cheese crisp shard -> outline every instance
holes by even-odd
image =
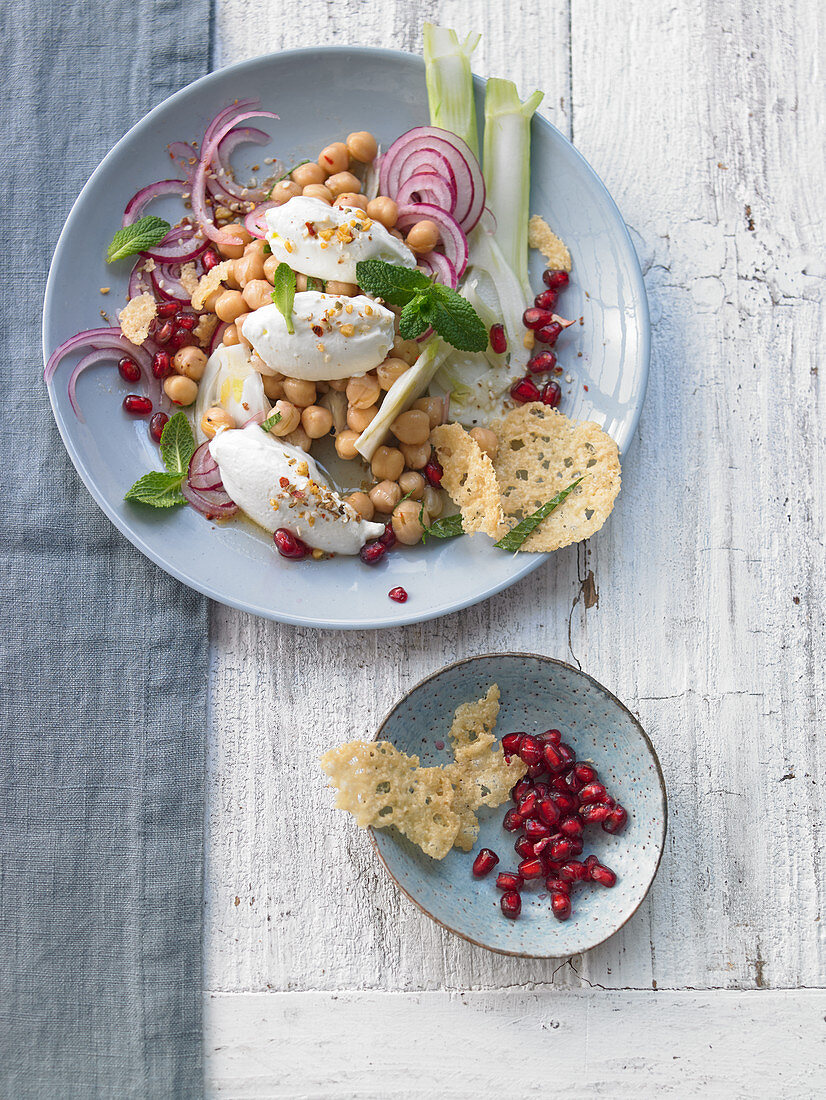
[[[122,334],[135,345],[142,345],[148,337],[151,324],[157,314],[157,306],[153,295],[149,293],[144,293],[131,299],[120,312],[118,318]]]
[[[191,296],[191,304],[197,311],[203,309],[206,300],[215,290],[219,289],[220,285],[230,271],[231,260],[225,260],[215,266],[206,274],[200,278]]]
[[[556,236],[542,217],[537,214],[530,218],[528,228],[528,247],[541,251],[546,259],[548,268],[570,272],[572,268],[572,262],[570,254],[564,243]]]
[[[459,828],[459,817],[453,808],[454,792],[448,770],[438,767],[420,768],[418,757],[405,755],[388,742],[353,742],[328,751],[321,758],[320,765],[338,789],[335,805],[352,813],[360,827],[382,828],[393,825],[432,858],[441,860],[452,847]]]
[[[521,519],[533,512],[581,476],[582,481],[525,541],[520,549],[535,552],[549,552],[586,539],[598,531],[608,518],[620,489],[621,475],[617,444],[594,422],[574,423],[556,410],[539,403],[529,403],[512,410],[501,420],[490,425],[501,441],[495,463],[496,476],[502,492],[502,504],[507,514]]]
[[[443,468],[442,485],[461,512],[463,529],[466,534],[481,532],[498,539],[504,532],[505,523],[499,488],[493,464],[487,454],[482,451],[475,439],[458,423],[451,423],[433,428],[431,437]]]

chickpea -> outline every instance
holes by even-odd
[[[424,443],[430,436],[430,422],[427,413],[420,410],[410,409],[397,417],[390,427],[391,431],[401,443],[415,445]]]
[[[381,393],[381,388],[377,378],[369,373],[365,375],[351,378],[346,387],[346,393],[349,405],[358,409],[364,409],[375,405]]]
[[[270,200],[275,202],[280,205],[286,204],[291,198],[302,194],[303,188],[292,180],[282,180],[275,184],[271,191]]]
[[[395,381],[410,368],[410,364],[402,359],[393,357],[388,357],[377,367],[377,376],[381,389],[385,390],[389,390]]]
[[[345,192],[337,196],[334,203],[334,207],[345,207],[356,208],[366,212],[367,206],[367,200],[365,196],[357,193]]]
[[[351,157],[361,163],[371,163],[377,154],[378,147],[376,139],[370,132],[361,131],[349,134],[346,140],[346,147]]]
[[[359,289],[356,284],[334,280],[328,280],[326,284],[326,293],[331,295],[344,296],[354,296],[359,293]]]
[[[220,286],[210,293],[204,301],[204,310],[214,314],[215,311],[215,307],[218,300],[224,292],[224,288]]]
[[[256,352],[251,352],[249,359],[249,365],[253,370],[262,375],[276,375],[280,381],[284,377],[280,373],[272,369]]]
[[[393,357],[400,358],[410,365],[414,364],[421,354],[421,348],[417,341],[413,340],[405,340],[397,335],[394,341],[392,352]]]
[[[498,451],[499,443],[498,438],[492,430],[484,427],[475,427],[470,430],[469,435],[475,439],[483,453],[487,454],[491,461],[495,459]]]
[[[438,226],[427,218],[413,225],[407,234],[406,241],[409,248],[417,254],[424,254],[433,250],[439,242],[440,236]]]
[[[303,189],[302,194],[305,197],[320,199],[327,203],[328,205],[332,205],[333,195],[324,184],[316,184],[307,186]]]
[[[215,406],[206,410],[201,419],[200,426],[205,435],[210,439],[214,438],[220,429],[231,429],[236,427],[235,422],[232,416],[219,406]]]
[[[286,398],[302,409],[316,404],[317,391],[313,382],[294,378],[284,378],[283,385]]]
[[[283,379],[280,375],[274,376],[269,376],[265,375],[262,377],[264,393],[272,402],[284,396]]]
[[[380,196],[368,202],[367,209],[368,216],[381,224],[389,230],[393,229],[396,223],[398,216],[398,206],[395,201],[386,196]]]
[[[231,323],[235,322],[248,309],[241,293],[236,290],[226,290],[219,297],[216,303],[215,310],[220,320]]]
[[[329,383],[325,380],[317,380],[315,384],[316,384],[317,394],[320,395],[326,394],[329,390]]]
[[[281,419],[270,430],[271,434],[277,437],[284,437],[290,434],[299,427],[301,418],[301,411],[290,402],[285,400],[277,400],[272,413],[280,413]]]
[[[326,181],[326,187],[335,198],[344,193],[359,193],[361,190],[361,184],[357,177],[348,171],[341,171],[329,176]]]
[[[194,402],[198,394],[198,383],[182,375],[170,375],[164,382],[164,392],[175,405],[188,406]]]
[[[443,423],[444,417],[444,405],[442,399],[434,397],[424,397],[413,402],[412,408],[424,411],[428,416],[431,430],[435,427]]]
[[[349,378],[341,378],[337,379],[332,379],[327,382],[331,390],[338,392],[344,392],[349,381]]]
[[[422,501],[428,514],[434,519],[440,516],[443,511],[444,503],[442,495],[437,489],[431,486],[427,486],[422,497]]]
[[[360,434],[367,428],[378,412],[378,407],[373,405],[366,408],[362,408],[350,405],[347,411],[347,426]]]
[[[280,261],[276,256],[270,255],[265,260],[263,266],[263,271],[264,277],[272,284],[274,280],[274,275]]]
[[[235,223],[222,227],[227,231],[227,235],[238,239],[239,243],[217,243],[216,247],[221,255],[227,259],[236,259],[241,257],[244,253],[244,248],[252,239],[252,235],[240,224]]]
[[[250,245],[242,258],[234,261],[232,267],[234,276],[242,290],[251,282],[264,279],[264,256],[260,250],[252,251],[254,245]]]
[[[422,500],[425,487],[425,480],[423,476],[415,471],[407,470],[399,478],[399,485],[404,495],[408,495],[415,500]]]
[[[238,259],[230,261],[228,270],[223,279],[223,282],[226,287],[233,290],[240,290],[241,286],[240,281],[236,273],[235,267],[236,263],[240,264],[243,260],[243,256]]]
[[[401,499],[402,493],[398,484],[392,480],[382,480],[369,491],[369,499],[378,513],[391,514]]]
[[[329,145],[322,150],[318,158],[318,163],[327,175],[335,174],[346,170],[349,166],[350,155],[346,144],[342,142],[336,142]]]
[[[229,324],[222,334],[222,344],[225,346],[237,346],[240,342],[236,324]]]
[[[425,467],[430,458],[432,448],[429,442],[421,444],[408,444],[400,443],[399,447],[407,467],[413,470],[419,470]]]
[[[304,429],[300,425],[294,431],[284,438],[284,442],[288,443],[293,446],[300,448],[306,452],[310,451],[312,445],[312,441]]]
[[[375,508],[368,494],[359,491],[353,493],[344,500],[358,513],[360,517],[368,522],[372,520],[375,513]]]
[[[338,454],[342,459],[349,460],[356,458],[358,453],[355,447],[355,443],[358,438],[360,433],[347,429],[336,434],[335,441],[335,447]]]
[[[321,438],[329,433],[332,428],[333,418],[330,410],[321,406],[313,405],[304,408],[301,414],[301,425],[311,439]]]
[[[238,316],[235,321],[235,325],[238,333],[239,343],[250,349],[253,347],[250,342],[244,335],[243,328],[244,322],[249,315],[250,315],[248,311]]]
[[[326,177],[326,172],[317,163],[310,162],[298,166],[291,172],[291,180],[301,188],[316,184],[322,184]]]
[[[297,271],[295,274],[296,282],[296,292],[303,292],[307,290],[307,286],[308,284],[306,275]]]
[[[414,545],[420,541],[424,530],[419,514],[423,512],[422,504],[408,498],[397,505],[392,514],[392,527],[398,541],[406,545]],[[422,518],[429,527],[429,517],[425,509]]]
[[[255,279],[246,284],[243,291],[243,298],[248,308],[252,311],[272,303],[272,296],[273,290],[271,284],[263,279]]]
[[[187,346],[178,350],[173,357],[173,367],[178,373],[198,382],[203,375],[207,360],[207,356],[199,347]]]
[[[395,482],[402,473],[405,465],[404,457],[401,450],[383,445],[377,448],[371,464],[372,473],[379,480],[390,480]]]
[[[397,229],[393,228],[390,231],[391,236],[401,241],[405,241],[403,235]]]

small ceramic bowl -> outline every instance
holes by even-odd
[[[456,706],[482,697],[493,682],[501,690],[501,707],[496,732],[500,737],[511,731],[539,732],[558,727],[579,758],[593,763],[610,793],[628,809],[629,821],[621,835],[610,835],[597,826],[586,826],[583,858],[593,852],[617,874],[618,882],[611,890],[592,883],[576,885],[572,891],[573,913],[564,923],[553,917],[543,882],[522,890],[522,915],[514,921],[502,916],[495,880],[498,871],[515,870],[520,858],[514,851],[515,836],[502,828],[503,817],[511,802],[496,809],[479,809],[480,835],[471,854],[454,848],[441,862],[429,858],[393,828],[369,831],[379,859],[403,892],[434,921],[473,943],[499,953],[531,957],[559,957],[586,951],[610,937],[634,915],[648,892],[660,862],[666,833],[667,803],[664,779],[654,748],[639,723],[623,704],[591,677],[562,662],[540,655],[510,653],[483,655],[452,664],[422,681],[396,704],[375,735],[432,767],[452,760],[449,731]],[[493,872],[482,880],[472,877],[471,864],[480,847],[492,848],[501,858]]]

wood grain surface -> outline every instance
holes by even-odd
[[[629,226],[644,269],[652,313],[653,353],[650,383],[637,440],[623,462],[623,491],[609,525],[590,544],[561,551],[540,571],[486,603],[433,623],[361,635],[317,632],[272,624],[217,605],[213,610],[208,824],[207,987],[222,992],[409,991],[413,1007],[425,991],[489,991],[488,1011],[495,1011],[499,989],[778,990],[823,986],[826,939],[823,922],[824,620],[824,423],[818,369],[824,339],[823,120],[826,10],[819,0],[781,0],[756,6],[741,0],[569,0],[559,3],[339,1],[218,0],[216,30],[217,65],[288,47],[335,43],[421,50],[421,23],[428,19],[483,33],[474,69],[515,78],[522,92],[545,88],[544,114],[570,136],[607,184]],[[540,652],[572,661],[600,680],[637,714],[657,746],[669,788],[671,825],[663,864],[650,896],[630,924],[608,943],[567,963],[499,958],[445,933],[403,899],[378,866],[366,837],[342,814],[333,814],[315,760],[330,743],[370,735],[397,697],[419,679],[457,657],[501,649]],[[691,1003],[736,1023],[738,1002],[709,994]],[[628,996],[625,1020],[650,1021],[660,1000]],[[597,1014],[604,999],[589,992],[584,1004]]]

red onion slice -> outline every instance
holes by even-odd
[[[399,188],[395,196],[395,200],[399,206],[422,202],[437,206],[449,213],[454,210],[456,203],[456,188],[452,180],[431,171],[419,171],[406,178]]]
[[[202,150],[210,143],[217,132],[232,116],[236,115],[249,108],[257,108],[260,104],[260,100],[255,98],[237,100],[219,112],[208,125],[201,146]]]
[[[143,188],[134,195],[127,205],[122,220],[122,226],[124,227],[134,223],[142,217],[144,209],[151,201],[163,195],[175,193],[181,196],[188,190],[188,183],[179,179],[168,179],[159,181]]]
[[[227,518],[235,514],[238,510],[237,506],[224,491],[200,491],[192,487],[186,479],[181,483],[181,491],[185,498],[196,510],[207,518]]]
[[[68,384],[68,395],[71,406],[77,417],[81,422],[85,422],[77,402],[76,393],[76,387],[79,376],[89,367],[102,361],[113,361],[112,351],[108,349],[97,349],[90,352],[80,360],[71,373]]]
[[[207,249],[208,244],[195,226],[174,226],[159,244],[147,250],[142,254],[162,263],[180,263],[194,260]]]
[[[127,297],[130,300],[145,293],[153,293],[153,285],[149,273],[143,270],[144,259],[140,258],[131,272],[128,287]]]
[[[422,126],[412,129],[398,138],[383,157],[381,166],[382,192],[393,197],[409,174],[408,158],[415,152],[430,151],[433,155],[438,155],[448,162],[456,188],[457,196],[453,216],[465,232],[469,232],[478,222],[485,205],[485,188],[483,175],[477,159],[464,141],[456,135],[437,127]],[[417,169],[421,167],[421,160],[416,160]]]
[[[130,356],[145,370],[151,370],[151,358],[143,349],[133,344],[123,336],[118,328],[109,327],[82,331],[64,342],[49,357],[44,373],[44,378],[47,383],[51,381],[58,365],[67,354],[84,347],[108,348]]]
[[[455,267],[447,257],[437,251],[432,251],[424,255],[417,257],[417,265],[435,278],[439,282],[454,289],[458,287],[458,278]]]
[[[176,141],[169,144],[167,147],[171,158],[179,161],[184,169],[189,173],[190,169],[194,168],[198,161],[198,156],[197,147],[181,141]]]
[[[246,229],[255,237],[260,239],[264,239],[268,228],[264,216],[267,210],[278,206],[279,204],[272,201],[268,201],[260,204],[246,216],[244,223]]]
[[[400,230],[408,229],[417,222],[426,219],[433,221],[440,229],[442,249],[446,257],[454,267],[457,281],[461,278],[467,265],[468,247],[466,236],[456,219],[438,207],[423,202],[400,207],[396,227]]]
[[[191,296],[180,281],[180,264],[158,264],[150,273],[151,280],[159,295],[166,300],[176,302],[182,305],[190,305]]]
[[[206,494],[216,492],[225,492],[217,463],[209,450],[209,440],[199,446],[193,454],[188,470],[187,479],[192,488],[199,493]]]
[[[228,327],[228,323],[222,321],[215,329],[208,345],[208,356],[211,356],[216,349],[222,342],[224,333]]]
[[[266,144],[272,139],[266,132],[254,127],[240,127],[229,132],[220,142],[213,157],[213,164],[221,187],[240,201],[260,201],[267,197],[269,188],[261,187],[250,188],[237,183],[232,177],[229,158],[234,148],[243,143],[262,145]]]

